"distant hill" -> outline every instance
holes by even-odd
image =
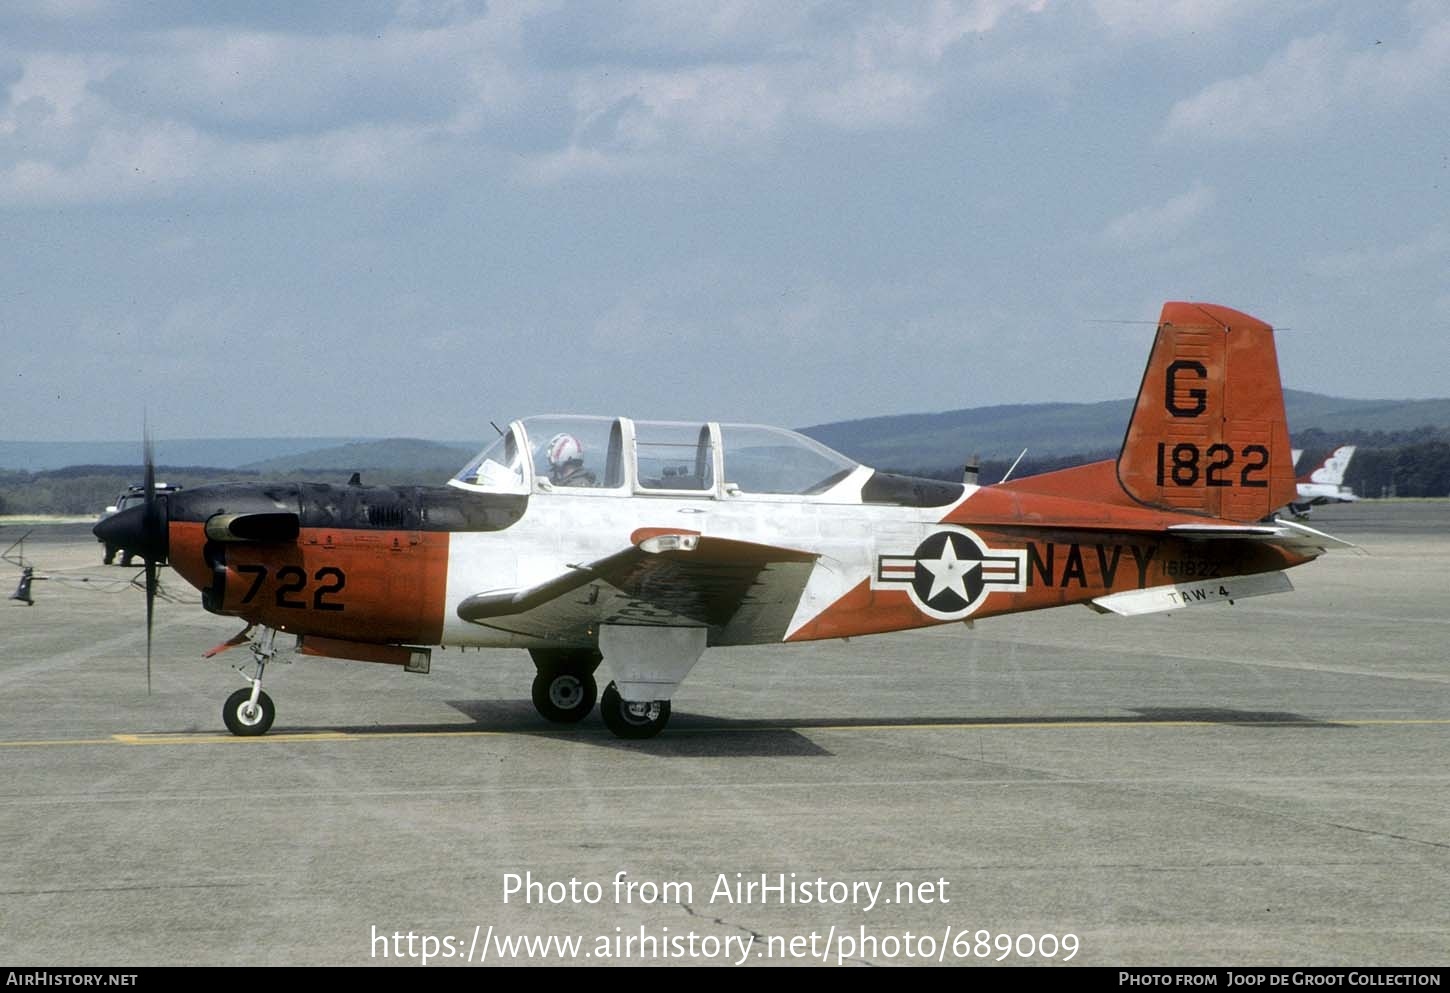
[[[1062,455],[1118,448],[1130,413],[1131,400],[1120,400],[1089,404],[1042,404],[994,406],[928,414],[903,415],[817,425],[802,429],[803,433],[866,464],[874,466],[916,466],[961,462],[974,453],[987,458],[1015,456],[1024,446],[1037,455]]]
[[[1418,400],[1366,400],[1339,398],[1286,389],[1286,409],[1292,434],[1309,430],[1319,430],[1331,435],[1336,432],[1365,431],[1397,432],[1410,431],[1427,426],[1445,429],[1450,428],[1450,398]]]
[[[1134,401],[1127,399],[1087,404],[1037,404],[985,407],[926,414],[911,414],[823,424],[801,429],[804,433],[868,465],[880,467],[918,468],[959,464],[975,453],[986,459],[1012,459],[1025,447],[1036,458],[1115,453],[1121,445]],[[1330,437],[1357,431],[1406,432],[1427,426],[1450,431],[1450,399],[1412,400],[1364,400],[1339,398],[1295,390],[1285,390],[1286,412],[1292,434],[1314,430]]]
[[[237,468],[252,462],[339,445],[362,439],[341,437],[287,438],[158,439],[154,445],[157,460],[172,465],[191,465]],[[142,462],[142,443],[138,439],[122,442],[56,442],[0,441],[0,468],[36,472],[78,465],[136,466]]]
[[[802,432],[866,464],[883,468],[912,469],[958,465],[972,454],[1011,461],[1025,446],[1033,459],[1117,453],[1131,411],[1131,399],[1084,404],[1060,403],[1008,405],[879,417],[814,425]],[[479,442],[314,437],[157,440],[157,460],[172,465],[210,466],[271,474],[296,474],[310,470],[348,473],[365,470],[407,473],[431,480],[450,476],[478,450]],[[1331,444],[1352,434],[1409,432],[1426,427],[1450,432],[1450,398],[1423,400],[1360,400],[1287,389],[1286,406],[1292,434],[1315,432],[1312,444]],[[0,441],[0,470],[39,472],[75,465],[137,466],[140,461],[140,442],[89,442],[59,443]]]
[[[370,470],[387,470],[426,473],[446,478],[458,471],[475,453],[477,449],[414,439],[388,439],[377,441],[361,441],[309,451],[288,454],[248,464],[242,468],[264,474],[289,473],[312,470],[348,472]]]

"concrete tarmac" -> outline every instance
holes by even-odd
[[[241,624],[202,612],[197,593],[168,571],[156,615],[151,694],[146,693],[144,601],[131,569],[104,566],[85,525],[37,527],[23,548],[37,569],[33,606],[0,601],[0,962],[18,965],[334,965],[493,962],[984,964],[1061,963],[1072,965],[1446,965],[1450,960],[1450,617],[1450,502],[1375,502],[1317,509],[1310,524],[1361,544],[1290,572],[1295,593],[1126,620],[1071,607],[848,642],[709,651],[677,696],[671,728],[653,742],[620,743],[593,717],[572,730],[547,725],[528,703],[532,667],[524,652],[435,651],[429,677],[366,664],[308,659],[267,671],[279,718],[270,736],[241,740],[225,733],[219,712],[245,650],[201,659]],[[2,527],[0,548],[24,529]]]

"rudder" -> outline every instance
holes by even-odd
[[[1118,481],[1131,497],[1148,506],[1238,521],[1258,521],[1296,498],[1297,492],[1272,327],[1248,315],[1213,304],[1170,302],[1164,305],[1157,333],[1117,465]]]

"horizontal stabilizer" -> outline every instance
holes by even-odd
[[[1167,528],[1168,533],[1182,537],[1211,539],[1234,538],[1256,539],[1277,537],[1282,533],[1279,528],[1271,525],[1227,525],[1190,523],[1171,525]]]
[[[1109,612],[1124,616],[1132,616],[1216,603],[1230,603],[1242,598],[1292,591],[1293,587],[1288,577],[1282,572],[1271,572],[1161,586],[1112,594],[1094,599],[1089,605],[1100,612]]]
[[[1325,551],[1331,546],[1343,548],[1360,548],[1352,542],[1341,539],[1299,522],[1279,518],[1275,518],[1274,524],[1286,530],[1281,534],[1297,534],[1297,546],[1302,547],[1317,547]]]
[[[1334,547],[1355,548],[1354,544],[1294,521],[1276,518],[1268,522],[1252,525],[1206,524],[1194,523],[1171,525],[1166,529],[1170,535],[1204,541],[1243,540],[1268,542],[1289,551],[1316,556]]]

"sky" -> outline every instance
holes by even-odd
[[[493,436],[488,424],[548,411],[807,425],[859,417],[1013,403],[1115,399],[1135,394],[1162,301],[1205,299],[1275,323],[1285,386],[1357,398],[1450,395],[1450,4],[1437,0],[910,0],[895,2],[620,0],[614,2],[358,0],[349,3],[9,0],[0,11],[0,437],[16,440],[121,440],[140,437],[143,419],[163,438],[332,435],[463,440]]]

